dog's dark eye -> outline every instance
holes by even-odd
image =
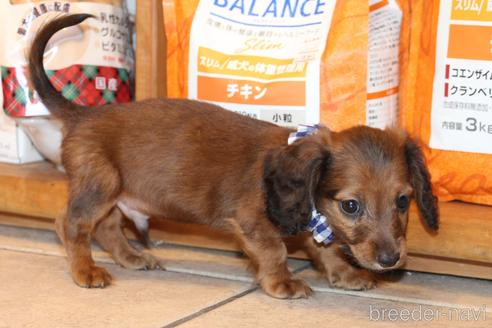
[[[402,195],[398,197],[396,203],[398,210],[400,210],[402,212],[406,211],[408,209],[410,201],[409,197],[405,195]]]
[[[360,207],[359,202],[353,199],[349,199],[351,200],[345,200],[340,202],[340,206],[343,212],[346,214],[350,216],[353,216],[359,213],[360,209]]]

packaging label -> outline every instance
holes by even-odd
[[[74,26],[63,30],[54,35],[48,44],[45,54],[45,64],[52,83],[65,97],[81,105],[99,105],[116,102],[127,102],[131,100],[130,79],[130,72],[133,62],[130,46],[129,23],[127,14],[119,7],[108,4],[99,4],[92,2],[49,1],[13,4],[9,1],[0,1],[0,12],[9,14],[3,16],[0,25],[0,58],[1,78],[3,94],[3,109],[9,115],[15,117],[45,115],[49,113],[29,87],[26,72],[26,55],[36,31],[48,20],[65,13],[90,13],[96,16],[98,20],[90,19],[82,26]]]
[[[191,31],[188,77],[189,85],[188,98],[213,102],[233,111],[281,125],[292,126],[319,122],[319,101],[320,59],[324,50],[336,1],[331,0],[201,0],[194,16]]]
[[[492,154],[492,0],[447,0],[440,3],[439,22],[438,28],[436,58],[436,68],[434,80],[431,122],[431,130],[430,147],[438,149]]]
[[[15,159],[18,155],[17,148],[17,143],[16,124],[14,120],[6,115],[3,111],[0,111],[0,161],[6,158],[10,159],[11,157]],[[2,94],[0,89],[0,102],[2,99]]]
[[[395,0],[369,0],[369,31],[368,70],[366,116],[366,124],[372,127],[383,128],[397,124],[398,120],[399,65],[399,55],[400,33],[401,24],[403,15],[401,10]]]

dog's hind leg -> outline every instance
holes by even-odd
[[[304,243],[305,249],[318,270],[328,281],[331,286],[348,290],[363,290],[370,289],[376,286],[376,280],[374,275],[366,269],[356,268],[345,260],[338,250],[336,245],[318,245],[311,236],[307,236]]]
[[[256,278],[265,292],[271,296],[282,299],[289,298],[305,298],[312,294],[311,288],[301,279],[295,279],[287,266],[287,251],[285,246],[279,233],[266,218],[262,217],[255,220],[249,220],[245,221],[241,224],[237,222],[233,222],[236,231],[236,235],[239,240],[243,250],[251,260],[256,273]]]
[[[138,251],[130,245],[122,230],[122,221],[123,217],[119,208],[115,207],[107,217],[99,222],[94,231],[94,236],[97,242],[107,251],[111,254],[115,262],[126,268],[133,269],[153,269],[162,268],[160,261],[152,255],[147,253]]]
[[[83,161],[64,163],[70,178],[70,187],[67,213],[58,229],[60,237],[64,244],[67,254],[73,279],[77,285],[88,288],[95,287],[104,287],[110,283],[112,278],[106,269],[96,266],[91,254],[91,233],[99,221],[107,216],[116,204],[116,200],[121,188],[119,175],[109,162],[98,156],[90,157],[86,155]]]

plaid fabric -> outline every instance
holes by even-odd
[[[320,213],[315,209],[313,209],[311,219],[308,225],[308,230],[313,233],[313,238],[317,241],[315,242],[321,243],[328,244],[332,242],[334,238],[334,234],[328,224],[327,218]]]
[[[333,241],[334,237],[333,233],[328,223],[327,218],[320,213],[315,209],[313,203],[313,208],[311,218],[307,228],[309,231],[313,233],[313,238],[319,243],[329,244]],[[299,125],[297,131],[290,133],[288,140],[289,145],[293,143],[297,140],[307,136],[315,134],[317,130],[322,126],[320,125]]]
[[[73,65],[59,70],[48,70],[47,73],[53,86],[66,98],[82,106],[94,106],[115,103],[122,103],[131,101],[130,81],[128,70],[109,67],[104,67],[89,65]],[[21,67],[5,67],[1,66],[1,77],[4,99],[3,108],[9,116],[20,117],[26,116],[26,108],[31,104],[35,103],[32,93],[27,86],[26,69]]]
[[[290,133],[288,140],[288,144],[290,145],[291,144],[297,140],[306,136],[308,136],[313,134],[322,126],[320,125],[312,125],[314,126],[306,125],[299,125],[297,131],[295,132]]]
[[[16,67],[7,67],[1,66],[1,76],[3,96],[3,108],[6,113],[12,116],[24,116],[25,112],[25,107],[27,103],[27,98],[24,89],[20,87],[20,84],[17,78],[16,71]]]

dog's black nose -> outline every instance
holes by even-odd
[[[400,258],[400,253],[395,253],[383,252],[378,255],[377,260],[379,264],[383,267],[391,267],[395,265],[398,261]]]

